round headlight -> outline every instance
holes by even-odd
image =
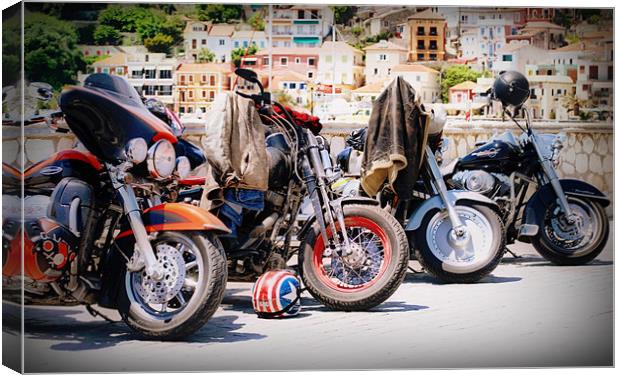
[[[157,179],[164,179],[169,177],[173,173],[176,166],[176,158],[174,146],[168,141],[162,138],[148,149],[147,166],[151,176]]]
[[[142,138],[134,138],[128,141],[125,149],[125,153],[128,160],[135,164],[139,164],[145,160],[147,156],[148,148],[146,141]]]
[[[181,156],[176,158],[176,167],[179,178],[184,179],[189,176],[189,175],[191,171],[191,166],[190,162],[188,158],[184,156]]]

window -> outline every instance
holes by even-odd
[[[308,65],[310,66],[314,66],[315,64],[315,58],[308,58]]]
[[[502,61],[506,62],[510,62],[514,61],[512,59],[512,55],[502,55]]]
[[[387,72],[389,76],[391,73],[391,68],[390,69],[389,67]]]
[[[424,35],[424,27],[422,26],[418,26],[417,29],[417,35],[422,36]]]
[[[239,41],[234,41],[234,48],[239,48]]]
[[[374,75],[377,75],[378,73],[378,69],[376,68],[374,68]]]
[[[260,41],[260,47],[261,49],[265,48],[265,42],[264,41]]]
[[[292,89],[296,89],[296,83],[291,82],[289,85],[289,88]]]
[[[205,90],[201,90],[201,96],[202,98],[206,98],[207,96],[207,92]]]
[[[209,97],[210,101],[213,101],[215,97],[215,91],[210,91],[209,93]]]
[[[288,65],[288,58],[286,57],[281,57],[280,60],[280,65],[284,66]]]
[[[193,82],[193,77],[194,79],[193,75],[190,74],[188,78],[189,78],[189,82]]]
[[[416,75],[415,78],[416,78],[416,82],[420,82],[421,80],[421,76],[420,75]]]
[[[145,78],[148,79],[155,79],[156,77],[156,70],[154,69],[149,69],[145,70]]]
[[[301,58],[297,57],[295,59],[295,64],[300,64],[301,62]]]
[[[192,107],[187,107],[188,113],[192,113],[194,112],[194,108]]]
[[[197,47],[197,41],[196,39],[192,39],[192,49],[196,49]]]
[[[437,41],[433,40],[431,40],[429,45],[429,49],[433,50],[437,50]]]
[[[314,73],[312,71],[308,71],[307,73],[307,77],[310,79],[312,79],[314,77]]]
[[[435,54],[430,54],[429,57],[429,59],[433,61],[437,60],[437,55]]]
[[[207,44],[207,40],[206,39],[202,39],[201,42],[201,43],[203,46]]]
[[[207,78],[206,74],[202,74],[201,77],[200,81],[201,83],[205,83],[207,82]]]
[[[297,18],[302,19],[304,19],[305,14],[304,10],[298,10]]]
[[[436,36],[437,34],[437,27],[430,27],[430,32],[429,34],[433,36]]]
[[[250,45],[249,44],[247,40],[245,41],[243,41],[243,47],[246,48]]]
[[[425,48],[425,44],[423,40],[419,40],[421,41],[418,41],[417,45],[417,49],[424,50]]]
[[[163,86],[159,86],[159,94],[161,95],[165,95],[167,96],[172,95],[172,86],[170,85],[161,85]]]
[[[225,40],[224,39],[220,39],[219,41],[219,45],[222,46],[226,45],[225,44]]]
[[[418,60],[424,60],[424,54],[418,54],[417,57]]]
[[[117,67],[116,69],[116,73],[117,75],[121,75],[124,74],[124,68],[122,67]]]
[[[269,58],[263,58],[263,65],[269,65]]]
[[[387,61],[387,55],[385,54],[380,54],[379,56],[379,60],[382,61]]]
[[[342,56],[341,57],[341,62],[343,63],[347,63],[348,61],[348,56],[344,55]]]
[[[162,70],[158,73],[160,73],[160,79],[171,79],[172,77],[172,71],[170,70]]]
[[[142,70],[132,70],[131,73],[131,78],[142,78]]]
[[[188,92],[188,96],[191,100],[192,99],[194,95],[193,96],[194,92],[191,90],[189,91]]]
[[[306,84],[304,83],[300,83],[300,89],[303,90],[306,88]]]
[[[216,77],[215,75],[211,75],[210,78],[210,84],[211,86],[215,86],[216,84]]]
[[[179,113],[181,113],[181,114],[185,113],[185,107],[181,106],[180,108],[179,106]]]
[[[326,63],[331,63],[332,61],[332,55],[326,55],[325,58]]]

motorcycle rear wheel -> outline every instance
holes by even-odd
[[[406,236],[401,225],[388,213],[375,206],[353,204],[344,206],[345,224],[348,236],[355,250],[351,255],[342,257],[333,250],[331,255],[327,254],[318,223],[314,223],[302,243],[299,261],[302,279],[310,294],[330,309],[346,311],[364,311],[379,305],[391,296],[401,284],[405,276],[408,264],[409,252]],[[332,235],[328,230],[328,238]]]
[[[124,283],[120,293],[119,313],[128,326],[145,338],[163,340],[178,340],[190,335],[202,327],[216,311],[222,301],[227,280],[227,270],[225,254],[222,249],[216,246],[202,233],[184,232],[162,232],[151,242],[157,258],[167,272],[162,280],[151,280],[143,270],[139,272],[129,272],[125,269],[123,276]]]
[[[451,243],[449,238],[452,227],[447,212],[436,209],[427,213],[423,219],[420,228],[412,234],[410,244],[414,251],[417,259],[426,271],[441,281],[448,283],[473,283],[480,280],[492,272],[499,264],[503,255],[505,238],[503,225],[497,213],[488,207],[479,205],[456,204],[455,208],[463,224],[467,226],[468,233],[471,237],[471,242],[463,248],[459,248]]]

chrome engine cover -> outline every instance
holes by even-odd
[[[496,183],[495,177],[486,171],[480,170],[466,170],[457,172],[453,175],[452,179],[455,185],[463,189],[483,194],[490,192],[495,187]]]

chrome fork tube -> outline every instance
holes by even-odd
[[[448,213],[449,218],[452,225],[454,233],[457,237],[461,237],[465,236],[467,231],[465,226],[462,222],[454,206],[453,202],[450,202],[448,195],[448,191],[432,151],[428,145],[425,149],[426,156],[426,160],[432,175],[432,180],[434,188],[436,189],[444,204]]]
[[[137,249],[140,253],[147,275],[157,280],[163,279],[164,271],[156,258],[143,222],[141,216],[141,210],[138,204],[132,187],[125,184],[119,184],[114,187],[122,198],[123,206],[136,241]],[[141,267],[140,262],[137,264],[128,265],[131,271],[138,271]]]
[[[570,223],[574,222],[575,218],[570,209],[568,201],[560,183],[559,178],[555,169],[549,160],[546,160],[543,155],[537,135],[534,131],[530,129],[529,138],[536,152],[542,167],[544,173],[547,177],[559,201],[560,208],[566,216],[568,222]],[[528,123],[530,120],[529,109],[525,110]]]

